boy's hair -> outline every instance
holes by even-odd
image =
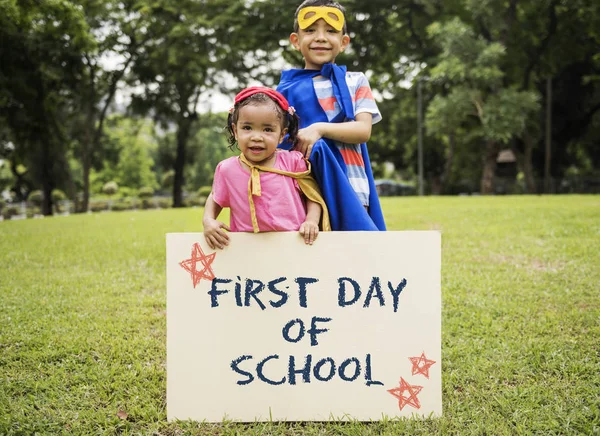
[[[337,9],[341,11],[344,15],[344,23],[342,31],[345,35],[347,32],[347,21],[345,8],[341,4],[336,1],[330,0],[304,0],[297,9],[295,13],[294,24],[293,28],[295,33],[298,33],[299,29],[298,19],[298,15],[301,9],[312,6],[314,7],[323,6],[332,7]]]
[[[292,114],[285,111],[270,97],[266,94],[261,92],[252,95],[245,99],[234,105],[227,118],[227,125],[225,128],[229,147],[232,151],[237,144],[232,125],[237,123],[240,109],[246,106],[258,106],[270,104],[277,113],[278,118],[281,122],[281,126],[282,130],[288,128],[287,137],[285,140],[292,143],[292,147],[289,149],[294,149],[298,140],[297,135],[299,128],[299,118],[296,112]]]

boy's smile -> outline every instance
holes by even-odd
[[[294,47],[302,52],[305,62],[305,69],[319,70],[325,63],[333,63],[338,54],[346,48],[350,40],[349,36],[344,34],[334,28],[321,18],[305,29],[299,29],[298,33],[292,33],[290,36],[290,41]]]

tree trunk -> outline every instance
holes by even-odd
[[[441,182],[441,176],[438,176],[434,175],[430,178],[431,194],[434,195],[439,195],[443,192],[442,191],[443,186]]]
[[[525,133],[524,138],[524,151],[523,166],[522,170],[524,175],[526,184],[527,192],[531,194],[537,194],[538,192],[533,172],[532,158],[533,146],[534,145],[533,138],[529,134]]]
[[[446,184],[450,176],[453,162],[455,147],[455,136],[453,132],[449,136],[449,145],[448,152],[445,163],[443,172],[440,178],[440,195],[444,192]]]
[[[89,180],[90,176],[91,162],[89,151],[85,150],[82,157],[83,181],[83,196],[82,203],[77,211],[84,213],[89,210],[90,186]]]
[[[494,179],[497,163],[496,159],[499,152],[498,144],[494,141],[488,140],[485,150],[483,161],[483,170],[480,189],[481,194],[488,195],[494,193]]]
[[[532,158],[532,154],[534,142],[533,138],[526,132],[524,132],[522,139],[518,142],[523,144],[523,152],[521,152],[514,142],[511,148],[516,158],[519,171],[523,173],[525,181],[525,187],[526,193],[533,194],[537,194],[538,192],[533,172]]]
[[[551,151],[552,129],[552,79],[547,77],[546,86],[546,111],[545,134],[545,153],[544,176],[544,193],[548,194],[551,193]]]
[[[50,151],[49,138],[41,139],[42,157],[40,164],[41,164],[41,180],[43,197],[41,213],[45,216],[49,216],[53,215],[52,198],[51,194],[53,189],[52,176],[51,172],[52,162],[50,158]]]
[[[185,155],[187,142],[190,130],[191,122],[190,118],[182,114],[180,117],[178,124],[176,157],[174,164],[173,200],[173,207],[176,208],[183,207],[183,197],[184,173]]]

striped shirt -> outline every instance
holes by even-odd
[[[362,157],[360,144],[346,144],[336,141],[335,143],[339,149],[346,165],[349,182],[364,206],[368,206],[370,193],[368,179],[365,170],[365,164]],[[372,114],[372,124],[378,123],[382,118],[372,94],[368,80],[362,72],[346,72],[346,80],[352,99],[355,115],[365,112]],[[331,82],[328,78],[319,77],[314,79],[314,86],[317,97],[329,120],[331,120],[342,111],[334,95]]]

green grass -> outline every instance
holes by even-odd
[[[201,209],[106,213],[17,221],[0,222],[0,434],[256,434],[288,435],[473,434],[599,434],[600,428],[600,196],[530,197],[385,198],[382,202],[390,230],[441,229],[443,242],[443,417],[435,419],[362,422],[221,424],[215,425],[190,422],[167,422],[165,407],[166,374],[165,233],[201,231]],[[125,420],[118,416],[119,410],[128,414]]]

